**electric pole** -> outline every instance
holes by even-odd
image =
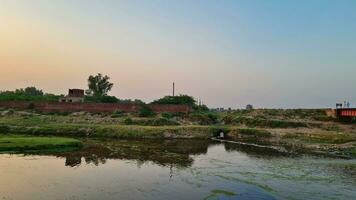
[[[175,96],[175,83],[173,81],[173,96]]]

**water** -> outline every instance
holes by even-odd
[[[86,141],[90,147],[78,152],[47,155],[14,155],[4,154],[0,155],[0,200],[43,199],[240,199],[294,199],[356,199],[356,160],[333,159],[310,156],[291,156],[278,154],[261,149],[248,148],[232,144],[213,143],[208,141]]]

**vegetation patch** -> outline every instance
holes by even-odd
[[[144,105],[141,105],[138,111],[138,116],[141,117],[152,117],[156,115],[151,108],[146,105],[142,104]]]
[[[167,126],[178,125],[180,124],[176,121],[172,119],[162,118],[158,118],[140,119],[135,119],[127,118],[124,120],[124,124],[129,125],[133,125],[150,126]]]
[[[190,121],[198,123],[200,125],[208,125],[217,124],[218,122],[218,115],[216,113],[210,112],[194,112],[189,115],[189,119]]]
[[[0,135],[0,152],[56,152],[71,151],[79,149],[82,147],[81,141],[75,139],[58,137],[37,137],[20,135]]]
[[[240,128],[242,129],[238,129],[239,134],[246,135],[250,135],[260,137],[271,137],[271,133],[269,131],[265,130],[256,129],[246,128]]]
[[[221,196],[225,196],[229,197],[237,195],[236,193],[229,191],[218,189],[214,189],[216,190],[212,190],[210,195],[204,198],[204,200],[214,199],[218,199]]]
[[[291,128],[302,127],[306,127],[308,126],[307,123],[303,122],[292,121],[280,120],[273,120],[261,118],[256,118],[239,116],[232,119],[227,117],[225,119],[225,124],[243,124],[249,127],[259,127],[278,128]]]
[[[344,143],[356,141],[356,140],[355,136],[348,134],[342,134],[334,132],[335,133],[321,133],[317,134],[315,133],[311,134],[303,133],[295,133],[293,134],[291,133],[283,136],[284,139],[298,139],[307,142],[316,143],[320,143],[339,144],[344,144]]]

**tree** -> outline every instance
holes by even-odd
[[[103,75],[99,73],[95,76],[89,76],[88,81],[89,92],[88,93],[95,96],[106,96],[108,92],[112,89],[113,85],[114,84],[109,82],[110,77],[106,76],[108,75],[103,76]]]
[[[27,87],[24,89],[20,88],[22,89],[16,89],[15,93],[19,95],[34,96],[43,96],[44,94],[42,90],[36,89],[38,88],[31,86],[33,87]]]
[[[153,101],[152,104],[174,104],[187,105],[194,106],[196,102],[193,97],[186,95],[180,95],[178,96],[166,96],[157,100]]]
[[[247,105],[246,106],[246,110],[253,110],[253,105],[249,104]]]
[[[7,91],[1,92],[0,90],[0,101],[58,101],[59,97],[58,95],[50,94],[46,93],[46,94],[41,90],[34,87],[25,87],[27,88],[22,89],[24,88],[17,89],[14,91]]]

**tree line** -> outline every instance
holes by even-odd
[[[108,95],[108,92],[113,88],[114,84],[110,82],[110,76],[100,74],[89,76],[88,80],[88,88],[85,92],[84,102],[110,103],[128,103],[139,104],[143,105],[146,103],[141,100],[137,99],[133,100],[129,99],[120,99],[114,96]],[[32,86],[21,89],[17,89],[14,91],[0,91],[0,101],[48,101],[52,102],[59,101],[59,99],[65,95],[58,95],[47,93],[45,93],[40,89]],[[155,100],[149,104],[167,104],[184,105],[188,105],[198,110],[205,110],[208,108],[204,105],[198,105],[193,97],[188,95],[179,95],[177,96],[166,96],[156,100]]]

